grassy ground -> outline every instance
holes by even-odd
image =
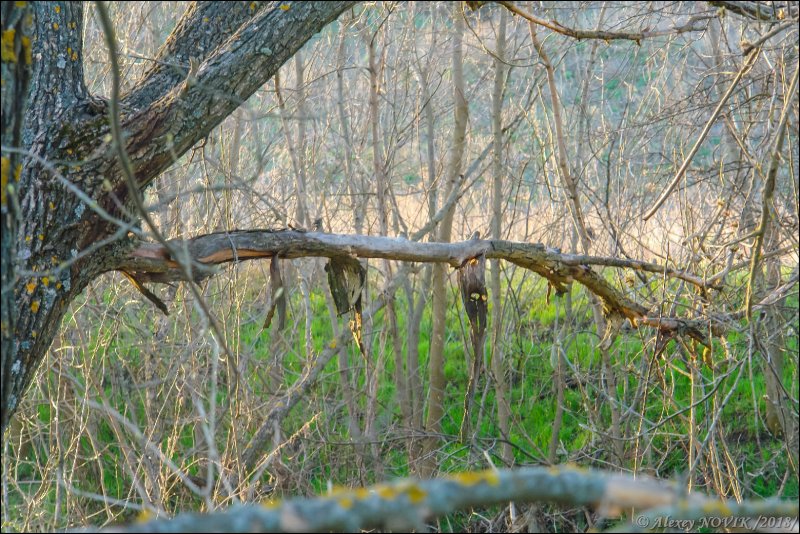
[[[208,362],[216,351],[208,333],[201,332],[202,319],[177,290],[171,319],[162,319],[125,286],[109,277],[90,290],[75,306],[15,424],[5,454],[4,529],[50,528],[135,518],[139,512],[118,503],[141,503],[143,494],[157,492],[168,511],[200,509],[229,502],[219,484],[209,501],[189,493],[161,460],[154,460],[155,475],[150,480],[140,441],[108,412],[111,408],[133,423],[188,475],[203,478],[209,452],[198,425],[197,403],[211,407],[213,369]],[[616,379],[616,398],[626,411],[624,459],[615,457],[610,448],[611,403],[604,395],[605,374],[585,293],[573,287],[571,318],[566,315],[564,302],[548,301],[542,281],[529,276],[513,278],[505,301],[506,333],[499,342],[508,362],[512,417],[510,440],[517,465],[546,463],[556,410],[552,348],[559,327],[566,327],[559,342],[569,363],[556,460],[690,481],[694,489],[731,498],[798,497],[797,474],[788,463],[784,440],[771,434],[763,422],[765,386],[758,355],[750,358],[747,331],[732,330],[714,344],[710,363],[691,358],[691,347],[672,340],[656,358],[650,329],[623,331],[610,348]],[[366,375],[382,359],[375,414],[375,440],[365,458],[351,435],[337,358],[330,360],[314,389],[289,415],[282,427],[285,442],[273,466],[263,471],[261,489],[252,497],[275,496],[325,493],[330,484],[354,486],[410,474],[407,444],[410,429],[402,427],[394,380],[394,364],[383,311],[375,316],[369,362],[352,346],[347,348],[347,374],[359,412],[367,412]],[[206,292],[226,331],[235,362],[222,355],[216,377],[216,446],[226,462],[236,457],[236,449],[256,430],[265,402],[293,385],[308,364],[302,330],[305,318],[300,290],[291,291],[288,340],[278,373],[273,351],[276,327],[262,331],[265,283],[261,272],[245,267],[230,280],[211,281]],[[478,438],[471,447],[458,441],[468,369],[464,351],[466,324],[455,288],[450,293],[444,372],[447,380],[439,470],[443,473],[500,465],[494,388],[483,379],[478,383],[478,408],[472,415]],[[798,304],[796,294],[786,304],[784,384],[797,399]],[[312,357],[329,344],[334,335],[322,285],[310,294]],[[546,530],[587,529],[589,517],[583,511],[536,505],[531,512]],[[456,514],[439,522],[442,530],[486,529],[499,508]],[[431,311],[423,313],[419,349],[422,368],[426,370]],[[397,293],[396,308],[405,351],[408,305],[403,292]],[[712,434],[694,471],[688,469],[692,441],[704,442],[713,426]]]

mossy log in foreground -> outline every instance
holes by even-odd
[[[714,499],[696,493],[688,496],[673,482],[567,466],[467,472],[430,480],[405,479],[364,488],[334,488],[328,496],[316,498],[298,498],[281,501],[267,501],[262,504],[233,506],[224,511],[207,514],[191,513],[169,518],[145,519],[132,525],[108,528],[104,532],[297,532],[359,531],[365,529],[403,530],[424,529],[425,521],[461,509],[517,502],[552,502],[567,505],[592,506],[601,516],[613,518],[632,508],[644,513],[625,526],[623,531],[639,530],[648,525],[656,527],[659,516],[673,521],[695,521],[698,526],[705,519],[755,518],[754,529],[762,518],[772,518],[784,527],[797,529],[798,503],[776,500],[738,503],[734,501]],[[736,526],[749,526],[747,520],[743,519]]]

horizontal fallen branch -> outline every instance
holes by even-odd
[[[495,240],[471,240],[452,243],[420,242],[388,237],[321,233],[292,229],[262,229],[212,233],[185,240],[171,240],[166,245],[143,243],[116,266],[142,282],[166,282],[185,279],[184,270],[179,267],[182,263],[196,282],[217,273],[215,266],[225,263],[264,258],[339,257],[377,258],[411,262],[443,262],[457,269],[468,259],[484,254],[487,259],[503,259],[535,272],[548,280],[558,293],[565,292],[572,281],[578,282],[602,300],[607,317],[617,320],[627,318],[635,325],[643,324],[655,327],[670,335],[688,335],[705,344],[710,343],[710,334],[720,335],[723,329],[719,323],[708,320],[662,317],[625,296],[590,267],[595,266],[610,266],[663,274],[690,282],[704,291],[712,286],[699,277],[661,265],[634,260],[570,254],[540,244]]]
[[[663,36],[674,35],[690,32],[702,32],[707,30],[707,24],[697,24],[717,17],[716,13],[694,15],[685,25],[659,30],[652,30],[648,29],[638,32],[628,32],[576,29],[565,26],[554,20],[543,19],[519,8],[511,1],[499,1],[495,2],[516,14],[537,25],[545,27],[555,32],[578,40],[587,39],[599,39],[607,41],[620,40],[628,40],[641,44],[642,40]]]
[[[627,509],[669,511],[671,520],[760,516],[774,518],[797,525],[798,503],[776,500],[741,503],[711,498],[695,493],[687,497],[675,483],[648,478],[567,466],[555,467],[535,467],[462,473],[430,480],[406,479],[365,488],[350,489],[334,488],[328,496],[316,498],[298,498],[282,501],[268,501],[260,505],[238,505],[221,512],[207,514],[191,513],[124,526],[108,528],[104,532],[316,532],[342,531],[357,532],[366,529],[382,529],[398,531],[425,530],[425,521],[462,509],[514,502],[551,502],[575,506],[592,506],[604,517],[616,517]],[[655,528],[655,517],[649,516]]]

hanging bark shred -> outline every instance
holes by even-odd
[[[271,293],[266,316],[262,329],[267,329],[272,321],[276,308],[278,313],[278,326],[279,330],[284,330],[286,322],[286,300],[285,291],[281,276],[277,257],[273,256],[270,263],[270,281]]]
[[[349,325],[361,353],[365,355],[362,333],[362,307],[361,296],[366,280],[366,270],[358,260],[349,256],[338,256],[331,259],[325,267],[331,292],[337,311],[340,316],[348,312],[352,312]]]
[[[140,293],[153,303],[159,310],[163,312],[165,316],[169,315],[168,309],[164,302],[149,290],[132,274],[121,269],[120,271]]]
[[[486,330],[488,306],[487,290],[485,284],[485,256],[481,255],[477,257],[468,259],[458,270],[458,280],[463,302],[471,327],[471,338],[474,343],[483,339]]]
[[[473,358],[473,363],[464,404],[464,416],[460,433],[462,442],[468,440],[469,429],[476,385],[483,364],[483,345],[487,322],[488,304],[488,299],[485,281],[485,255],[481,254],[465,261],[459,269],[457,274],[458,282],[465,310],[470,323]],[[477,240],[480,236],[477,230],[470,239]]]

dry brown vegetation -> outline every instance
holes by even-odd
[[[277,511],[238,516],[268,528],[434,527],[437,531],[601,530],[651,509],[648,521],[678,513],[697,521],[717,497],[727,513],[796,518],[798,490],[798,56],[797,5],[784,2],[348,3],[245,2],[209,4],[165,2],[85,3],[40,2],[13,8],[35,14],[28,27],[8,2],[3,7],[3,530],[47,530],[85,525],[98,526],[190,511],[220,512],[235,504],[296,498],[280,509],[299,523],[280,523]],[[574,499],[528,492],[513,504],[490,485],[528,475],[540,485],[585,484]],[[629,501],[619,495],[642,488],[627,475],[672,479],[668,500]],[[348,261],[352,272],[335,303],[324,266]],[[372,486],[398,498],[392,517],[354,488]],[[382,485],[394,478],[444,476],[463,471],[483,473],[472,477]],[[570,463],[623,475],[595,471],[510,469]],[[24,114],[19,96],[12,81],[32,87]],[[415,515],[420,502],[443,517]],[[358,288],[358,262],[367,282]]]

